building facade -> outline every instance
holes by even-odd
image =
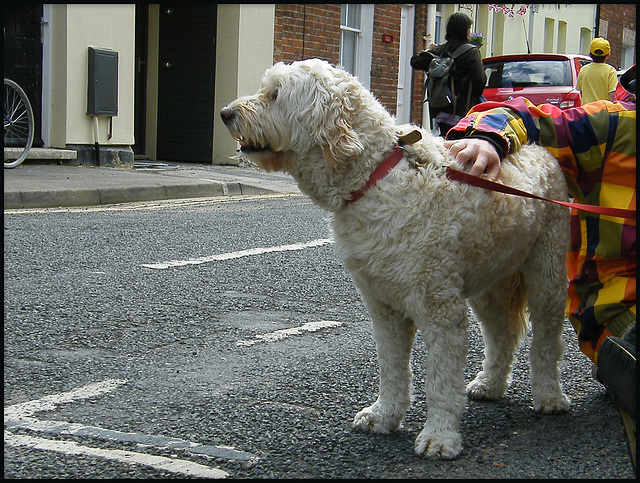
[[[94,164],[94,144],[99,143],[102,165],[131,165],[136,157],[154,160],[233,164],[237,146],[217,115],[224,105],[239,96],[256,92],[265,69],[275,63],[318,57],[345,68],[356,75],[400,122],[423,124],[427,121],[422,99],[423,73],[409,68],[410,56],[431,44],[444,42],[446,19],[457,10],[468,14],[474,22],[472,30],[483,35],[482,56],[532,52],[587,53],[590,40],[597,35],[608,37],[612,45],[611,64],[620,69],[635,63],[635,5],[570,4],[159,4],[7,4],[5,8],[4,76],[13,78],[26,89],[34,107],[37,123],[35,146],[76,150],[78,164]],[[88,111],[90,48],[117,55],[117,111],[109,115],[96,115]]]
[[[607,62],[619,70],[625,69],[635,64],[636,26],[636,4],[599,4],[597,20],[596,36],[608,39],[611,45],[611,54]]]

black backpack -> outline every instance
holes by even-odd
[[[446,52],[439,56],[432,53],[433,58],[430,63],[426,73],[425,87],[427,95],[425,102],[428,101],[431,108],[441,109],[453,106],[453,111],[455,114],[457,105],[453,75],[455,72],[455,59],[463,53],[475,47],[474,45],[467,43],[458,48],[452,53]],[[467,109],[470,100],[471,86],[470,84],[467,102]]]

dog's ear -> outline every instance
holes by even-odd
[[[358,134],[352,129],[350,120],[342,116],[338,113],[338,106],[326,108],[328,113],[336,115],[328,119],[328,125],[326,129],[318,132],[318,140],[322,146],[325,159],[330,166],[335,166],[350,157],[358,155],[362,152],[364,148],[359,139]]]
[[[357,133],[353,130],[351,121],[356,102],[353,97],[359,86],[352,82],[351,86],[345,85],[350,82],[341,79],[339,83],[329,80],[328,86],[323,82],[319,82],[316,98],[311,112],[312,131],[316,141],[323,150],[324,157],[330,166],[335,166],[349,157],[359,155],[364,149]]]

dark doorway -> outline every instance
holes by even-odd
[[[133,149],[135,155],[141,155],[146,154],[146,146],[145,142],[146,132],[146,100],[147,92],[146,88],[147,80],[148,20],[149,5],[144,4],[135,6],[135,72],[134,115],[134,133],[135,141]]]
[[[212,157],[214,89],[215,75],[215,50],[217,5],[213,4],[160,5],[159,36],[158,109],[157,158],[162,160],[212,163]]]
[[[42,59],[41,24],[43,12],[43,5],[26,3],[14,4],[4,2],[4,77],[11,79],[20,85],[27,95],[32,106],[35,120],[35,132],[33,146],[39,147],[43,145],[41,128],[42,118]]]

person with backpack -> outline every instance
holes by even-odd
[[[441,45],[430,46],[427,50],[420,52],[412,57],[410,63],[412,68],[425,71],[427,76],[425,83],[426,99],[429,103],[431,122],[431,129],[438,128],[441,136],[445,135],[469,110],[473,106],[479,103],[486,83],[486,77],[479,49],[468,40],[471,32],[472,21],[465,13],[457,12],[449,17],[446,27],[445,43]]]

